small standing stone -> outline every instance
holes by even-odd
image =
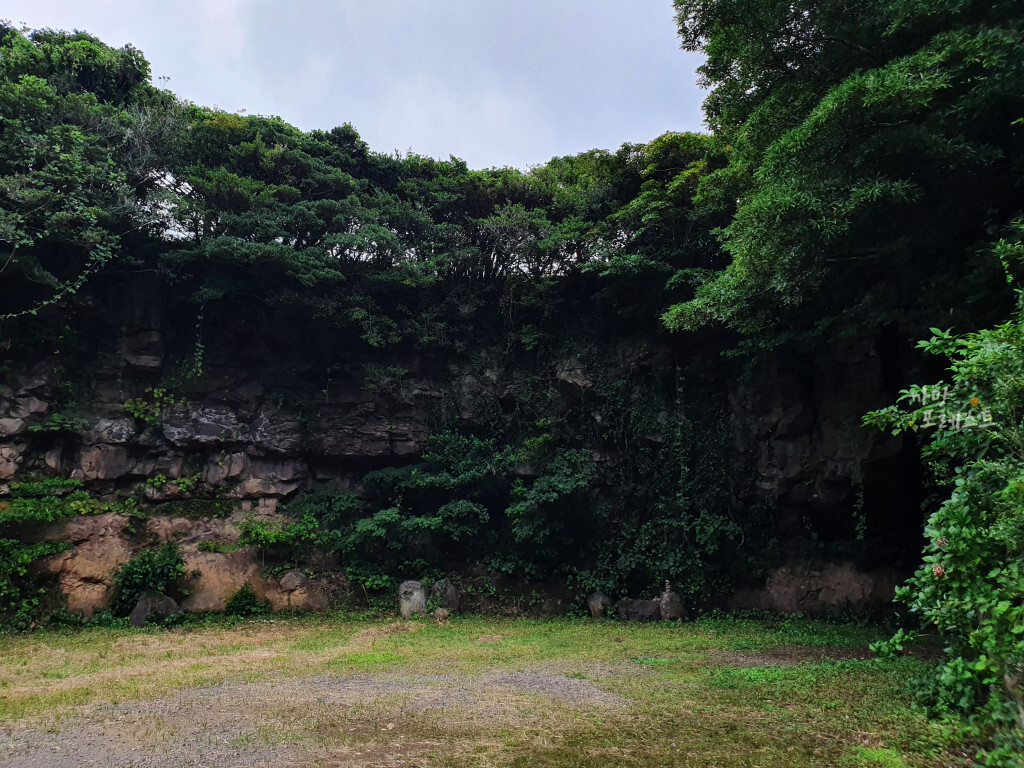
[[[592,618],[597,619],[605,615],[611,610],[613,603],[611,599],[600,591],[596,591],[588,598],[587,602]]]
[[[418,581],[410,580],[402,583],[399,588],[400,608],[400,613],[403,618],[408,618],[415,614],[423,614],[426,610],[426,591],[424,585]]]
[[[443,605],[446,610],[451,613],[458,613],[460,606],[460,598],[459,591],[451,581],[447,579],[442,579],[435,582],[432,587],[432,598]]]
[[[438,608],[433,613],[434,617],[438,624],[446,623],[450,615],[448,610],[444,608]]]
[[[665,581],[665,589],[660,598],[660,607],[661,619],[667,621],[686,620],[688,617],[686,608],[681,596],[677,593],[672,591],[670,581]]]

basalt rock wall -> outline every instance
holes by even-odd
[[[73,610],[89,613],[109,601],[112,570],[139,549],[167,539],[179,541],[189,568],[202,574],[185,607],[217,610],[245,582],[278,607],[318,609],[330,604],[338,580],[312,584],[304,577],[266,579],[254,550],[200,551],[199,542],[232,545],[241,515],[278,515],[278,507],[303,490],[325,487],[358,490],[358,478],[369,469],[417,462],[439,420],[473,421],[482,401],[508,411],[516,395],[516,362],[488,349],[471,350],[459,361],[383,360],[368,376],[339,376],[286,389],[275,384],[281,377],[270,344],[258,364],[233,365],[208,361],[206,375],[183,396],[164,384],[172,367],[167,339],[158,319],[143,318],[143,326],[98,343],[94,357],[79,369],[74,402],[69,409],[67,374],[52,357],[11,371],[0,389],[0,495],[21,478],[50,475],[75,478],[96,494],[107,497],[133,490],[151,509],[143,534],[125,532],[125,522],[110,514],[76,520],[50,535],[66,537],[75,548],[46,562]],[[879,533],[897,511],[905,525],[892,536],[892,548],[913,557],[919,529],[919,479],[909,478],[919,465],[912,444],[860,427],[861,415],[890,401],[896,385],[890,353],[877,337],[837,345],[825,355],[761,361],[743,376],[724,376],[720,384],[732,431],[732,449],[743,472],[731,479],[753,498],[769,499],[775,506],[782,561],[808,557],[807,543]],[[629,379],[687,353],[685,340],[620,340],[599,371],[589,356],[562,355],[541,368],[558,397],[575,402],[584,401],[598,376]],[[809,604],[798,583],[776,601],[770,578],[766,586],[748,585],[739,603],[783,609]],[[876,605],[895,579],[890,568],[877,576],[885,588],[861,587],[862,599],[841,598],[856,609]],[[399,376],[372,374],[397,361]]]

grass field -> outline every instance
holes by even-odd
[[[445,625],[325,616],[170,629],[91,629],[0,638],[0,766],[43,766],[696,766],[784,768],[790,766],[883,768],[969,765],[949,744],[949,734],[910,708],[904,686],[926,663],[918,659],[873,660],[866,647],[878,630],[800,621],[705,621],[680,625],[646,625],[584,620],[509,620],[458,618]]]

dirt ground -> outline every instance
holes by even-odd
[[[307,766],[422,766],[415,756],[429,749],[435,751],[467,728],[491,730],[551,725],[550,719],[571,719],[574,710],[620,710],[627,702],[587,681],[553,674],[496,672],[475,676],[394,677],[374,675],[312,678],[277,682],[229,684],[190,690],[160,699],[90,706],[78,716],[0,729],[0,764],[12,768],[81,768],[85,766],[148,768],[177,768],[181,766],[216,766],[220,768]],[[432,731],[446,737],[444,742],[430,738]],[[379,743],[371,737],[374,731],[382,735]]]

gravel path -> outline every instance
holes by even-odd
[[[588,681],[545,672],[495,672],[471,677],[455,675],[404,677],[364,675],[253,683],[231,683],[185,691],[158,699],[83,707],[77,716],[0,728],[0,766],[7,768],[176,768],[195,765],[212,768],[327,766],[425,766],[422,752],[439,749],[474,729],[500,729],[507,726],[531,727],[571,718],[574,712],[621,709],[627,702]]]

